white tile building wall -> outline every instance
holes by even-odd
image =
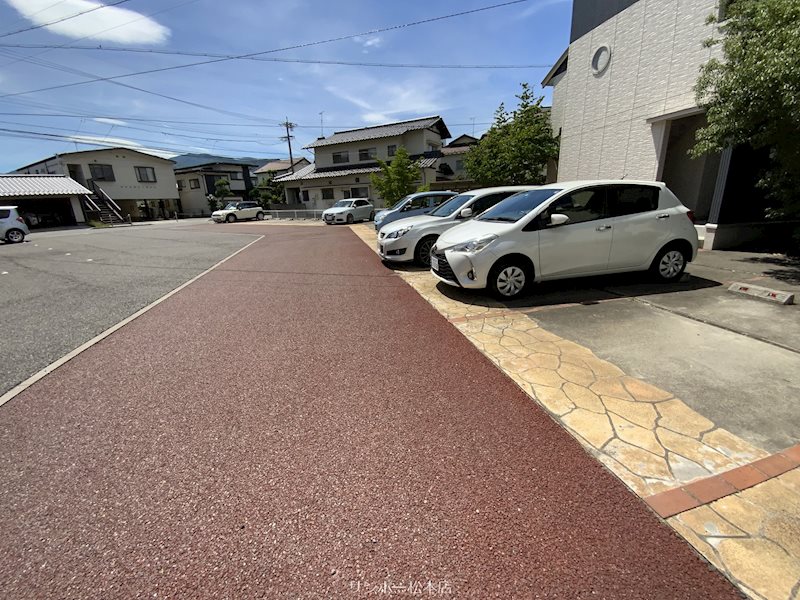
[[[707,16],[718,13],[717,0],[640,0],[569,45],[568,71],[554,79],[552,120],[555,133],[561,128],[561,144],[558,180],[605,178],[657,179],[659,175],[659,157],[663,125],[647,120],[696,106],[693,88],[701,66],[719,51],[719,47],[710,49],[703,46],[703,41],[716,33],[716,25],[706,25]],[[591,63],[595,50],[605,44],[611,49],[610,65],[599,77],[592,72]]]

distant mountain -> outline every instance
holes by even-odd
[[[269,162],[277,160],[281,160],[281,158],[267,158],[239,157],[235,158],[208,154],[202,154],[186,153],[188,154],[177,155],[170,158],[175,162],[174,168],[177,169],[192,167],[199,165],[218,162],[237,164],[255,164],[259,168]]]

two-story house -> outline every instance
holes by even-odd
[[[256,164],[232,160],[228,162],[214,162],[176,169],[174,170],[182,207],[182,213],[187,216],[202,216],[210,214],[207,196],[215,194],[217,181],[224,178],[229,182],[230,197],[247,199],[254,186],[250,171],[251,166],[256,168]]]
[[[464,159],[471,147],[478,143],[479,139],[463,133],[441,149],[442,156],[439,162],[437,173],[437,179],[441,181],[450,181],[454,180],[463,181],[468,180],[468,176],[464,164]]]
[[[294,159],[293,164],[289,159],[271,160],[253,172],[256,178],[255,185],[259,185],[274,178],[293,173],[311,164],[309,160],[304,157]]]
[[[54,174],[65,175],[92,191],[98,204],[108,199],[123,219],[130,215],[132,220],[148,219],[171,216],[175,211],[180,212],[179,197],[171,160],[127,148],[106,148],[57,154],[17,169],[14,173],[35,174]]]
[[[303,204],[312,209],[326,208],[339,200],[353,197],[368,198],[378,207],[383,206],[382,200],[370,182],[370,174],[380,172],[377,159],[390,162],[399,148],[403,146],[420,169],[419,184],[423,185],[436,182],[436,169],[444,141],[451,135],[441,117],[433,116],[363,128],[339,131],[327,137],[322,137],[306,147],[314,151],[314,163],[275,180],[284,184],[287,201],[291,204]]]

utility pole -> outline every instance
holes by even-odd
[[[319,114],[320,116],[320,136],[324,138],[324,131],[323,116],[325,111],[321,111]]]
[[[290,133],[296,126],[296,124],[290,122],[287,115],[286,121],[280,124],[286,128],[286,136],[280,138],[282,139],[280,140],[287,141],[288,145],[289,152],[290,158],[290,168],[292,173],[294,173],[294,164],[292,150],[291,141],[295,137]]]

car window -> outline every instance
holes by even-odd
[[[406,208],[408,210],[414,210],[428,207],[428,196],[417,196],[411,200]]]
[[[395,210],[401,208],[401,207],[406,201],[409,197],[410,196],[405,196],[389,208],[388,210]]]
[[[10,210],[6,209],[5,210],[1,209],[0,210],[0,219],[7,219],[10,215]]]
[[[473,215],[477,215],[494,206],[503,200],[517,193],[516,191],[510,191],[506,192],[501,192],[487,195],[475,201],[470,207],[473,211]]]
[[[609,210],[610,216],[622,216],[657,210],[658,208],[660,189],[654,186],[632,185],[627,185],[623,186],[616,186],[609,188],[607,193]]]
[[[364,200],[356,200],[355,202],[355,206],[363,206],[367,205],[367,202]]]
[[[538,207],[561,190],[549,188],[547,189],[539,189],[517,193],[507,198],[488,210],[480,216],[479,220],[484,221],[511,222],[515,222],[522,218]]]
[[[429,206],[433,207],[437,207],[439,206],[454,196],[442,195],[435,195],[428,198],[430,202]]]
[[[605,188],[591,188],[575,191],[554,201],[545,212],[549,215],[558,213],[568,216],[569,220],[566,225],[581,223],[608,217]]]
[[[429,213],[429,216],[442,217],[447,217],[451,215],[461,208],[465,203],[473,199],[475,195],[469,194],[461,194],[454,197],[442,204],[436,209]]]

